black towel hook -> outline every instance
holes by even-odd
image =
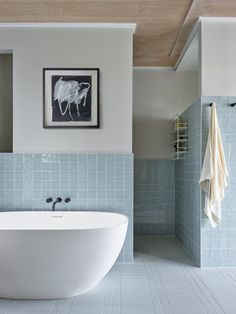
[[[231,103],[230,105],[231,107],[235,107],[236,105],[236,101],[235,103]],[[209,106],[210,107],[212,107],[212,104],[214,103],[210,103]]]

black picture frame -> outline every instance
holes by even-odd
[[[100,68],[43,68],[43,128],[47,129],[50,128],[100,128]]]

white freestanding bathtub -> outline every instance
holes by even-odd
[[[120,252],[124,242],[128,225],[128,218],[120,214],[105,212],[64,212],[60,211],[48,212],[30,211],[32,212],[0,212],[0,298],[29,299],[52,299],[69,297],[87,292],[95,286],[106,274],[114,264]]]

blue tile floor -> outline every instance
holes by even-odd
[[[112,270],[100,284],[92,291],[84,295],[72,298],[60,300],[29,301],[19,300],[0,300],[0,314],[10,314],[158,314],[165,313],[184,314],[219,313],[236,314],[236,268],[202,269],[196,268],[191,260],[182,247],[178,240],[172,238],[144,237],[139,237],[135,239],[136,254],[134,264],[116,264]]]

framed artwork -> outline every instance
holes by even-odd
[[[95,68],[88,69],[54,68],[43,68],[43,98],[44,102],[43,109],[43,128],[99,128],[99,69]]]

